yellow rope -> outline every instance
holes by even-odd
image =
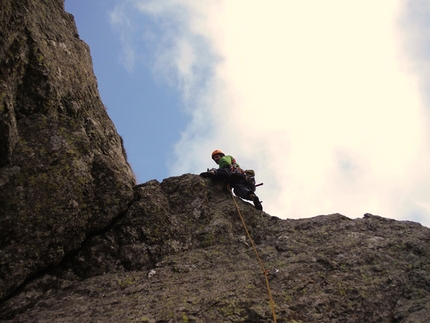
[[[228,188],[230,192],[243,225],[247,235],[251,243],[259,263],[265,277],[270,303],[271,308],[274,320],[274,323],[277,323],[275,311],[274,307],[274,303],[271,292],[268,277],[268,270],[266,270],[259,256],[257,249],[251,236],[248,230],[245,222],[238,205],[235,199],[232,191],[230,185],[228,185]]]

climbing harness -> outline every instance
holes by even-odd
[[[230,192],[243,225],[243,226],[250,241],[261,268],[262,272],[265,277],[266,284],[270,302],[271,310],[273,315],[274,323],[277,323],[275,310],[274,307],[274,302],[272,296],[268,277],[270,274],[269,270],[266,270],[259,256],[257,249],[253,240],[248,230],[244,219],[241,213],[238,205],[229,184],[227,184],[228,189]]]

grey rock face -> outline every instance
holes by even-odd
[[[126,160],[121,139],[107,114],[99,97],[88,46],[79,39],[72,16],[64,12],[63,1],[47,1],[1,0],[0,31],[0,160],[0,299],[8,295],[28,278],[43,270],[60,262],[68,252],[78,248],[87,235],[102,229],[127,208],[133,197],[134,176]]]
[[[31,281],[0,307],[0,317],[15,322],[73,322],[80,321],[121,322],[130,321],[155,322],[273,322],[264,275],[251,245],[229,192],[223,184],[191,174],[166,179],[162,183],[152,181],[135,187],[135,199],[128,210],[103,232],[89,237],[76,252],[72,253],[60,264]],[[262,262],[269,273],[268,277],[278,322],[425,322],[430,319],[430,311],[428,307],[430,272],[430,230],[416,223],[396,221],[369,214],[360,219],[353,220],[339,214],[323,215],[308,219],[282,220],[257,210],[249,203],[237,200],[240,210]]]

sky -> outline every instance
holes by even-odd
[[[90,47],[101,98],[124,143],[128,158],[139,183],[190,173],[198,174],[217,165],[211,159],[211,152],[217,148],[235,157],[242,168],[255,170],[257,183],[264,182],[257,190],[266,212],[280,218],[305,218],[325,214],[340,213],[350,218],[357,218],[369,213],[393,219],[416,221],[430,228],[430,60],[430,2],[426,0],[367,0],[355,1],[333,0],[269,0],[265,1],[225,0],[65,0],[65,9],[74,15],[80,36]]]

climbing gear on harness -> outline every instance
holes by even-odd
[[[246,170],[244,171],[245,177],[247,184],[251,190],[251,191],[255,192],[256,188],[257,187],[263,185],[263,183],[256,184],[255,178],[255,174],[254,170]]]
[[[236,166],[237,165],[231,165],[230,168],[230,172],[231,170],[232,174],[239,174],[244,175],[245,173],[241,168]]]
[[[247,184],[251,190],[251,191],[255,192],[256,188],[255,176],[255,172],[252,170],[246,170],[245,173],[245,177]]]
[[[244,228],[253,248],[262,271],[265,277],[267,289],[268,292],[271,309],[273,315],[274,323],[277,323],[275,310],[274,307],[275,307],[270,288],[269,280],[268,276],[270,275],[270,271],[265,269],[265,268],[259,256],[257,249],[253,240],[248,230],[244,219],[241,213],[238,205],[235,199],[232,191],[230,185],[227,185],[228,189],[229,190],[241,220]]]

